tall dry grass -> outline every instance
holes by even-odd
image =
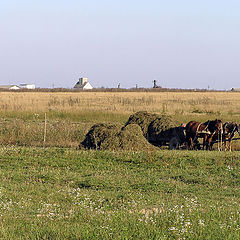
[[[6,143],[11,144],[18,143],[21,145],[40,145],[37,143],[42,141],[44,113],[47,113],[48,125],[48,129],[55,129],[48,132],[48,145],[67,146],[76,145],[77,141],[83,137],[92,124],[99,122],[114,122],[122,123],[126,122],[131,113],[144,110],[154,113],[167,113],[172,115],[180,122],[187,122],[191,120],[204,121],[210,119],[219,118],[225,121],[233,121],[240,122],[240,93],[228,92],[0,92],[0,119],[3,123],[0,128],[1,134],[1,138],[0,143]],[[77,138],[70,137],[76,135],[73,131],[81,132]]]
[[[45,125],[44,121],[34,121],[30,120],[26,121],[19,119],[15,119],[11,120],[2,120],[0,123],[1,124],[0,131],[0,145],[7,145],[30,146],[46,146],[69,147],[78,147],[79,143],[83,140],[88,130],[91,126],[91,123],[75,123],[67,121],[53,121],[47,122],[47,126],[45,130]],[[44,135],[46,129],[46,138],[44,142]]]
[[[159,113],[164,111],[173,114],[179,113],[187,115],[190,114],[205,114],[240,115],[240,100],[239,102],[240,93],[226,92],[118,92],[114,93],[108,92],[58,92],[54,93],[44,92],[1,92],[0,97],[0,111],[4,116],[4,113],[35,113],[50,112],[54,111],[59,112],[64,112],[75,113],[83,111],[108,112],[126,114],[142,110]]]

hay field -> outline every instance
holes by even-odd
[[[146,111],[159,114],[164,113],[170,114],[179,122],[187,122],[191,120],[204,121],[217,118],[227,121],[233,121],[240,122],[240,93],[226,92],[1,92],[0,97],[0,120],[1,124],[0,133],[0,143],[5,144],[42,146],[44,130],[44,117],[46,112],[48,122],[47,137],[45,145],[50,146],[76,147],[93,124],[98,123],[117,123],[124,124],[127,120],[130,114],[139,111]]]

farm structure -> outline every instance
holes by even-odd
[[[79,81],[75,84],[74,89],[90,90],[93,89],[92,85],[89,83],[88,78],[79,78]]]
[[[35,89],[35,84],[21,84],[19,85],[0,85],[0,89],[12,90],[27,89]]]
[[[231,91],[234,92],[240,92],[240,88],[232,88]]]
[[[23,89],[35,89],[35,84],[20,84],[19,87]]]
[[[11,90],[18,90],[21,88],[19,86],[15,85],[0,85],[0,89]]]

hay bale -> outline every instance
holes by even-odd
[[[149,113],[145,111],[140,111],[135,113],[130,116],[126,124],[124,125],[126,126],[130,124],[136,124],[140,126],[142,130],[144,136],[147,137],[148,133],[148,128],[151,122],[158,118],[158,115],[156,114]]]
[[[156,150],[156,148],[148,142],[146,138],[143,136],[141,127],[139,125],[135,124],[130,124],[128,125],[122,129],[119,135],[120,141],[120,148],[126,150],[150,150],[148,151]]]
[[[165,115],[160,116],[150,123],[149,127],[148,128],[148,140],[152,143],[156,143],[160,141],[158,140],[164,138],[166,139],[168,138],[172,131],[172,127],[173,129],[176,124],[171,116],[167,115],[163,114]]]
[[[79,147],[87,149],[112,150],[142,150],[146,149],[153,150],[155,147],[150,144],[151,143],[157,146],[160,146],[159,142],[159,138],[163,138],[168,135],[171,128],[175,125],[171,116],[165,115],[160,116],[156,114],[152,114],[147,112],[142,111],[134,114],[130,116],[127,122],[123,128],[121,125],[111,124],[104,124],[102,123],[93,125],[87,134],[84,140]]]
[[[80,145],[79,148],[102,150],[132,150],[136,151],[141,150],[149,150],[149,151],[157,149],[147,141],[143,135],[140,126],[135,124],[131,124],[123,128],[119,125],[113,124],[103,124],[102,123],[93,125],[87,134],[84,140]]]
[[[86,136],[84,140],[80,145],[79,147],[82,148],[82,147],[86,149],[113,149],[119,146],[119,133],[121,130],[121,125],[113,124],[100,123],[92,126]]]
[[[160,134],[161,132],[166,130],[175,126],[174,121],[172,117],[168,115],[162,115],[157,118],[150,123],[148,129],[148,134],[154,133],[156,134]]]

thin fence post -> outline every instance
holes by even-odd
[[[46,141],[47,127],[47,115],[45,112],[45,118],[44,131],[44,141],[43,139],[44,145]]]

